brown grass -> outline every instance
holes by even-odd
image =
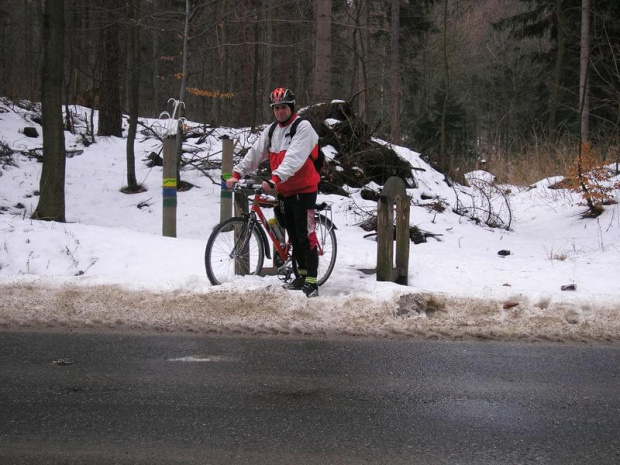
[[[482,169],[490,172],[496,176],[496,182],[523,186],[530,185],[545,178],[558,175],[565,176],[579,154],[579,142],[574,140],[562,140],[555,143],[543,143],[535,142],[519,151],[511,152],[498,152],[483,148],[481,152],[490,154],[485,157],[486,163],[482,163],[474,161],[467,163],[458,171],[465,172],[475,169]],[[618,160],[617,147],[596,147],[594,156],[600,161],[605,160],[610,163]]]

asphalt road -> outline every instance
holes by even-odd
[[[362,339],[322,339],[299,337],[259,337],[21,332],[0,331],[0,464],[167,464],[182,463],[221,464],[620,464],[620,347],[482,342],[444,342]]]

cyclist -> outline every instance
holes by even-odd
[[[315,232],[315,208],[320,177],[313,162],[318,156],[318,136],[309,121],[301,120],[292,139],[290,133],[291,124],[299,117],[295,112],[295,95],[289,88],[277,87],[268,98],[277,124],[270,138],[268,125],[241,161],[234,167],[232,177],[225,182],[230,190],[244,176],[256,170],[261,162],[268,158],[271,170],[271,184],[265,180],[261,187],[267,192],[276,192],[283,208],[285,228],[290,237],[299,275],[293,282],[283,285],[286,289],[303,291],[307,297],[318,297],[317,275],[318,259],[317,238]]]

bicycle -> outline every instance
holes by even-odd
[[[243,180],[236,184],[233,193],[246,195],[250,199],[251,205],[249,212],[239,216],[230,218],[217,225],[209,237],[205,252],[205,265],[208,278],[214,286],[233,280],[236,275],[259,275],[262,269],[265,257],[271,259],[270,240],[274,251],[274,263],[277,267],[279,279],[287,283],[299,276],[296,262],[293,258],[291,240],[284,240],[285,233],[280,240],[276,227],[280,227],[283,234],[285,228],[270,224],[263,212],[263,208],[276,208],[279,204],[277,198],[266,196],[259,184],[254,184],[253,180]],[[317,281],[319,286],[325,283],[334,269],[337,253],[336,227],[331,218],[331,205],[324,203],[315,206],[315,230],[318,242],[319,262]],[[329,213],[329,218],[321,212]]]

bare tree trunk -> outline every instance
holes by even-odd
[[[587,143],[589,139],[589,112],[590,114],[589,104],[588,65],[590,56],[590,0],[582,0],[582,17],[581,38],[580,61],[580,131],[582,143]]]
[[[549,105],[549,135],[552,140],[556,138],[557,112],[559,97],[560,82],[563,64],[563,60],[565,48],[565,33],[564,16],[562,6],[562,0],[555,0],[555,10],[557,33],[557,52],[555,66],[552,79],[551,88],[551,93]]]
[[[253,132],[257,126],[258,103],[258,85],[260,62],[260,54],[261,48],[259,44],[260,32],[259,26],[261,22],[260,19],[260,15],[257,13],[255,17],[254,32],[254,63],[252,77],[252,105],[251,120],[250,125]]]
[[[367,40],[368,32],[367,28],[368,22],[368,4],[366,0],[361,0],[352,4],[353,12],[353,19],[354,23],[352,37],[352,45],[353,53],[351,93],[357,100],[357,112],[360,118],[364,122],[368,123],[367,108],[367,97],[368,85],[366,65],[366,60]]]
[[[399,54],[399,22],[400,0],[392,0],[391,25],[391,45],[390,60],[391,64],[390,77],[390,98],[391,120],[391,132],[390,136],[392,144],[400,142],[399,121],[399,116],[400,108],[399,104],[400,98],[400,77]]]
[[[353,14],[348,15],[351,20],[351,48],[352,52],[351,69],[352,70],[351,74],[350,89],[349,94],[353,97],[359,98],[358,94],[359,88],[359,66],[360,56],[358,38],[361,32],[359,25],[359,3],[350,5],[352,9],[351,12]]]
[[[268,46],[263,47],[263,52],[264,56],[263,63],[263,88],[264,96],[267,97],[275,86],[272,82],[273,52],[273,47],[269,46],[273,42],[273,26],[272,19],[269,15],[272,0],[263,0],[262,5],[262,15],[264,24],[263,28],[263,40]],[[263,111],[262,115],[265,121],[269,121],[273,116],[271,112],[271,109],[268,105],[264,104],[262,105]]]
[[[447,128],[447,110],[449,91],[449,64],[447,44],[447,28],[448,6],[448,0],[444,0],[443,33],[443,40],[444,68],[445,72],[444,81],[444,98],[442,111],[441,124],[440,158],[442,163],[446,163],[447,140],[447,136],[446,132]]]
[[[331,95],[331,22],[332,0],[317,0],[315,3],[315,22],[316,32],[315,36],[314,61],[313,98],[317,100],[329,99]]]
[[[40,183],[40,195],[38,205],[32,216],[35,219],[65,222],[65,150],[62,107],[62,91],[64,56],[64,0],[46,1],[43,20],[44,52],[44,60],[42,72],[42,97],[43,151],[44,157]]]
[[[140,9],[139,0],[127,0],[128,15],[131,21],[127,28],[127,98],[129,117],[129,125],[128,129],[126,151],[127,173],[127,189],[130,193],[138,191],[138,185],[136,177],[134,143],[137,130],[137,125],[139,113],[139,81],[140,77],[138,61],[140,46],[140,33],[138,28],[135,23],[136,13]]]
[[[120,74],[121,68],[121,56],[119,37],[120,29],[116,15],[119,5],[119,0],[109,0],[106,4],[104,16],[104,22],[101,32],[101,47],[102,52],[101,67],[100,107],[98,132],[99,136],[113,136],[122,137],[121,84]]]
[[[182,65],[181,82],[179,96],[179,102],[183,102],[183,104],[179,104],[178,111],[178,117],[180,118],[184,116],[184,106],[186,98],[186,94],[188,75],[188,61],[190,24],[192,15],[191,10],[191,0],[185,0],[185,20],[183,34],[182,59]],[[177,189],[182,190],[180,169],[182,160],[183,126],[179,123],[177,130],[176,146],[177,152]]]
[[[192,16],[191,7],[191,0],[185,0],[185,20],[183,33],[182,56],[182,66],[181,83],[179,95],[179,101],[184,102],[186,98],[186,93],[188,77],[189,42],[190,24]]]
[[[153,64],[151,80],[152,90],[152,113],[154,116],[159,115],[164,108],[161,106],[160,97],[160,70],[159,66],[160,50],[160,29],[155,26],[152,30],[152,62]],[[154,11],[159,11],[160,0],[154,0],[153,4],[154,6]]]
[[[65,114],[65,127],[73,134],[75,134],[75,129],[73,125],[72,116],[71,112],[69,108],[70,103],[76,101],[78,73],[76,63],[75,51],[76,33],[75,35],[76,25],[74,21],[75,16],[71,14],[67,14],[67,18],[65,18],[65,39],[68,44],[66,54],[68,61],[68,72],[66,81],[64,84]]]
[[[228,68],[229,70],[229,55],[226,51],[225,45],[228,40],[228,25],[223,21],[220,27],[216,28],[217,36],[217,60],[218,68],[217,81],[222,92],[229,91]],[[215,125],[221,125],[224,118],[224,99],[215,99],[213,105],[213,117]],[[218,17],[223,17],[228,9],[228,0],[223,0],[219,5]]]
[[[362,14],[362,32],[360,36],[361,77],[360,90],[364,90],[360,100],[360,115],[362,115],[363,121],[368,122],[370,121],[369,111],[371,99],[371,96],[369,92],[370,80],[367,62],[371,52],[371,40],[369,28],[371,23],[370,18],[370,8],[368,0],[365,0],[363,5]]]

